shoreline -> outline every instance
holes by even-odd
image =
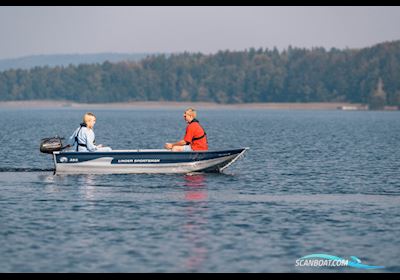
[[[180,102],[158,101],[123,102],[113,103],[80,103],[65,101],[39,100],[35,100],[31,101],[0,101],[0,109],[4,108],[27,109],[58,108],[85,109],[185,109],[189,107],[193,107],[198,110],[209,109],[253,109],[276,110],[337,110],[341,108],[350,108],[362,110],[365,106],[363,104],[359,104],[340,102],[325,102],[303,103],[251,103],[229,104],[222,104],[207,102]]]

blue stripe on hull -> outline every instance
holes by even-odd
[[[89,161],[105,157],[111,157],[113,158],[111,162],[112,165],[139,164],[151,164],[174,163],[180,163],[195,162],[239,154],[245,149],[235,149],[233,150],[210,151],[196,152],[189,152],[153,151],[123,152],[62,152],[55,155],[57,163],[70,164],[76,164],[76,163]]]

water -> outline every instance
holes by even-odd
[[[85,175],[53,176],[52,157],[39,153],[40,138],[57,135],[68,137],[78,125],[84,110],[64,108],[60,110],[28,110],[4,109],[0,111],[1,141],[0,156],[0,272],[321,272],[359,272],[364,270],[348,267],[333,268],[295,267],[296,259],[309,254],[322,253],[344,257],[357,256],[364,264],[386,266],[378,272],[400,272],[400,152],[398,148],[400,137],[400,112],[286,111],[240,110],[201,111],[199,119],[207,131],[211,148],[235,148],[245,146],[251,147],[246,156],[228,168],[224,174],[168,175]],[[95,129],[98,143],[110,145],[115,149],[142,148],[161,148],[165,142],[181,139],[185,128],[181,110],[93,110],[98,117]]]

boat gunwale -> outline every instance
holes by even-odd
[[[109,155],[116,154],[120,155],[131,154],[154,154],[152,153],[159,154],[186,154],[207,153],[205,154],[214,153],[226,153],[231,152],[241,153],[245,151],[250,149],[248,146],[243,148],[230,149],[220,150],[216,150],[182,151],[174,151],[158,149],[149,149],[127,150],[114,150],[110,151],[90,152],[86,152],[64,151],[57,151],[53,152],[53,156],[60,155],[77,155],[75,154],[82,155],[86,154],[95,155]]]

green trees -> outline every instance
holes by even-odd
[[[400,41],[379,44],[369,48],[355,50],[349,49],[342,50],[318,48],[306,49],[290,47],[280,52],[275,47],[273,50],[252,48],[244,51],[220,51],[215,54],[187,53],[167,55],[153,55],[136,62],[109,63],[72,65],[60,67],[36,67],[29,70],[11,70],[0,72],[0,100],[23,100],[46,99],[67,100],[79,102],[115,102],[138,101],[206,101],[224,103],[267,102],[352,102],[369,104],[375,109],[383,104],[400,106]],[[383,101],[382,93],[375,95],[378,80],[386,94]]]

